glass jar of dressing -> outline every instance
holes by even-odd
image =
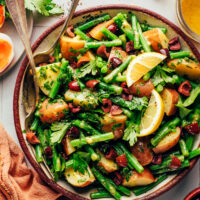
[[[184,32],[191,38],[200,43],[200,0],[177,0],[177,17],[180,24]]]

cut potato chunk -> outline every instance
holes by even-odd
[[[49,64],[44,66],[38,67],[36,69],[36,75],[38,80],[38,84],[41,90],[44,94],[48,96],[53,85],[53,84],[56,80],[60,70],[61,63],[56,63],[52,64]]]
[[[168,66],[173,69],[175,69],[178,74],[182,75],[186,75],[189,79],[193,80],[200,79],[200,67],[197,63],[192,60],[180,59],[173,59],[168,62]]]
[[[155,180],[152,174],[148,168],[144,168],[144,171],[141,173],[136,172],[138,171],[133,171],[131,176],[130,177],[128,181],[127,181],[125,177],[122,184],[122,185],[126,187],[128,187],[143,186],[148,185],[154,182]]]
[[[179,95],[177,91],[173,89],[167,88],[165,88],[161,94],[162,99],[164,104],[164,110],[167,116],[170,116],[175,114],[176,112],[176,104],[177,104],[179,99]]]
[[[64,118],[64,113],[69,110],[68,104],[64,101],[61,99],[57,99],[56,102],[49,102],[49,99],[46,99],[41,105],[39,111],[40,118],[43,123],[51,123],[55,121],[59,121],[63,116]]]
[[[97,99],[93,93],[89,90],[88,89],[84,89],[84,90],[80,92],[69,90],[67,90],[65,94],[64,95],[64,96],[66,100],[67,101],[71,102],[76,106],[80,106],[84,109],[87,110],[92,109],[96,107],[98,103]]]
[[[103,40],[101,39],[105,36],[104,35],[101,31],[101,30],[104,26],[106,28],[110,25],[114,23],[114,20],[112,19],[108,21],[106,21],[104,22],[99,24],[92,29],[89,33],[94,39],[99,40]]]
[[[177,127],[175,132],[172,132],[170,133],[161,140],[155,148],[153,148],[153,151],[157,154],[163,153],[169,150],[177,144],[179,140],[181,133],[181,129],[178,127]]]
[[[64,148],[66,155],[69,155],[76,151],[76,150],[71,144],[71,139],[67,136],[65,137]]]
[[[77,66],[79,68],[84,64],[90,61],[95,59],[95,58],[94,54],[90,51],[87,51],[83,56],[78,59]]]
[[[89,185],[95,181],[95,178],[91,170],[88,165],[88,169],[84,172],[86,173],[83,174],[78,171],[74,171],[73,167],[67,168],[65,171],[65,177],[68,182],[73,186],[78,187],[85,187]]]
[[[144,36],[151,45],[154,50],[157,51],[160,49],[164,48],[168,48],[168,45],[169,41],[165,34],[158,28],[154,28],[154,29],[149,30],[143,33]]]
[[[60,39],[60,44],[61,52],[64,58],[69,59],[67,60],[72,60],[73,58],[73,56],[78,56],[79,54],[78,52],[74,53],[73,50],[77,50],[83,48],[84,48],[85,44],[85,41],[84,40],[80,40],[79,37],[79,36],[72,38],[64,36],[63,35]]]
[[[149,138],[145,137],[143,138],[138,138],[138,142],[132,147],[131,148],[131,153],[135,156],[138,161],[142,166],[146,166],[146,165],[150,164],[153,158],[153,154],[151,148],[149,146]]]
[[[113,160],[109,159],[107,159],[97,148],[97,152],[100,156],[101,157],[98,163],[98,166],[101,171],[105,173],[110,173],[115,171],[118,170],[118,166],[117,165]]]
[[[120,115],[113,116],[109,113],[108,115],[107,113],[101,121],[102,125],[102,130],[106,132],[110,132],[112,131],[114,132],[115,138],[116,139],[118,139],[122,137],[124,133],[125,121],[127,120],[127,116],[122,114]],[[117,124],[119,124],[119,126],[115,127],[115,129],[113,130],[113,126]]]

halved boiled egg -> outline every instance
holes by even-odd
[[[0,71],[1,71],[7,67],[11,62],[14,56],[14,48],[13,43],[11,39],[8,35],[1,33],[0,34]]]

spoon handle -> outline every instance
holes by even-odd
[[[72,18],[77,6],[79,2],[79,0],[72,0],[72,2],[68,12],[70,14],[68,14],[66,19],[63,25],[61,32],[60,31],[59,35],[54,43],[51,48],[50,51],[54,49],[56,46],[60,38],[64,33],[66,29],[67,26],[69,26],[69,23]]]
[[[12,18],[12,20],[21,39],[25,48],[32,70],[35,88],[36,93],[36,105],[39,97],[39,90],[37,82],[36,72],[35,68],[36,68],[33,56],[29,39],[28,32],[27,24],[25,7],[24,0],[6,0],[6,4],[9,12]]]

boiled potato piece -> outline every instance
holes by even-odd
[[[163,153],[169,150],[177,144],[179,140],[181,133],[181,129],[178,127],[177,127],[175,132],[172,132],[170,133],[161,140],[155,148],[153,148],[153,151],[157,154]]]
[[[79,36],[72,38],[66,36],[62,36],[60,39],[60,46],[61,52],[64,58],[69,59],[67,60],[72,60],[73,58],[73,56],[78,56],[79,54],[80,53],[75,53],[71,51],[71,50],[75,49],[73,50],[77,50],[83,48],[84,48],[85,44],[85,41],[84,40],[80,40],[79,37]]]
[[[38,67],[36,69],[36,74],[38,82],[38,84],[43,93],[48,96],[53,85],[53,84],[56,80],[60,70],[61,63],[55,63],[53,64],[49,64],[44,66]]]
[[[100,156],[100,159],[98,163],[98,165],[99,169],[105,173],[106,171],[106,173],[110,173],[115,171],[118,170],[118,166],[117,165],[113,160],[109,159],[107,159],[97,148],[97,152]]]
[[[51,123],[55,121],[59,121],[60,119],[64,117],[65,111],[68,111],[69,109],[68,104],[64,101],[62,99],[58,99],[54,102],[49,102],[49,99],[47,99],[40,105],[39,112],[40,118],[43,123]]]
[[[128,187],[143,186],[148,185],[154,182],[155,180],[152,174],[148,168],[144,168],[144,171],[141,173],[136,172],[138,171],[133,171],[131,176],[130,177],[128,181],[127,181],[125,177],[123,181],[122,184],[123,186]]]
[[[146,165],[150,164],[153,158],[153,153],[150,147],[149,142],[149,138],[145,137],[141,138],[138,138],[138,140],[136,144],[132,147],[131,148],[131,153],[135,156],[138,161],[142,166],[146,166]]]
[[[109,113],[110,114],[106,114],[101,121],[102,126],[102,130],[106,132],[111,132],[112,130],[114,133],[115,139],[118,139],[122,137],[124,132],[125,122],[127,120],[127,116],[122,114],[120,115],[113,116]],[[119,124],[119,126],[115,127],[113,131],[113,127],[113,126]]]
[[[105,36],[104,35],[101,31],[101,30],[104,26],[106,28],[110,25],[114,23],[114,20],[112,19],[108,21],[106,21],[104,22],[99,24],[92,29],[89,33],[94,39],[99,40],[103,40],[101,39]]]
[[[88,89],[84,89],[84,90],[80,92],[69,90],[67,90],[65,94],[64,95],[64,96],[66,100],[67,101],[71,102],[76,106],[81,106],[83,109],[88,110],[92,109],[96,107],[98,103],[97,99],[93,93],[89,90]]]
[[[195,62],[192,60],[187,60],[183,58],[184,59],[174,59],[169,61],[168,64],[169,67],[176,70],[177,73],[181,75],[186,75],[189,79],[193,80],[200,79],[200,65]]]
[[[69,155],[76,151],[76,150],[71,144],[71,138],[70,138],[67,136],[65,137],[64,148],[66,155]]]
[[[68,182],[73,186],[78,187],[85,187],[89,185],[95,181],[95,178],[91,170],[88,165],[88,169],[84,172],[86,173],[83,174],[78,171],[74,171],[73,167],[67,168],[65,171],[65,177]]]
[[[163,48],[168,48],[168,45],[169,41],[165,34],[158,28],[155,28],[144,32],[143,34],[144,36],[151,45],[154,50],[156,51]]]
[[[94,55],[91,51],[87,51],[83,56],[78,59],[77,66],[79,68],[84,64],[92,60],[95,60],[95,56]]]
[[[161,97],[163,101],[164,105],[164,110],[167,116],[170,116],[175,114],[176,112],[176,105],[178,102],[179,98],[179,94],[176,90],[168,88],[165,88],[161,94]]]

